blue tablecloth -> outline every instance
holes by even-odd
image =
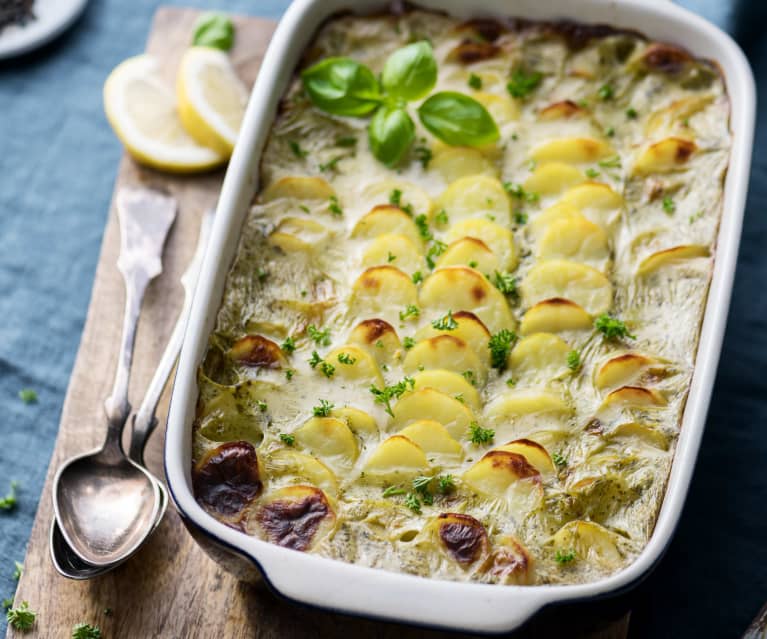
[[[21,481],[18,509],[0,515],[0,598],[13,594],[13,560],[22,560],[55,436],[64,395],[83,325],[104,224],[121,149],[101,112],[102,83],[113,65],[142,50],[157,0],[101,0],[92,2],[73,30],[39,52],[0,64],[0,399],[5,413],[0,423],[0,494],[13,477]],[[767,378],[767,296],[763,293],[767,279],[767,218],[761,219],[767,204],[766,164],[761,145],[767,136],[763,125],[757,131],[751,188],[729,324],[705,437],[689,497],[676,537],[658,569],[633,595],[632,637],[737,637],[767,598]],[[767,41],[762,34],[767,5],[755,0],[686,0],[682,3],[726,28],[743,45],[758,79],[767,76]],[[277,18],[288,4],[288,0],[171,0],[170,4],[183,4]],[[39,393],[39,402],[25,405],[17,396],[20,389],[30,387]]]

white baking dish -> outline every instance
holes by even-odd
[[[648,572],[669,543],[683,506],[699,448],[723,338],[738,249],[749,173],[755,112],[755,90],[752,74],[744,55],[729,36],[696,15],[663,0],[457,0],[419,0],[420,6],[447,11],[459,17],[516,16],[534,19],[567,18],[639,30],[651,38],[681,45],[697,55],[715,60],[722,68],[731,102],[732,153],[725,187],[724,210],[718,239],[714,269],[691,388],[665,498],[652,537],[637,561],[611,577],[582,585],[520,587],[447,582],[367,568],[293,551],[245,535],[208,516],[194,499],[191,482],[192,425],[197,397],[196,370],[202,360],[220,303],[226,275],[235,253],[244,216],[257,187],[259,161],[280,99],[289,82],[301,54],[320,24],[336,11],[352,8],[361,13],[387,8],[383,0],[296,0],[286,13],[272,39],[249,103],[243,127],[223,185],[211,241],[202,269],[176,377],[167,429],[165,459],[168,482],[176,505],[197,539],[208,539],[204,546],[220,559],[230,554],[248,558],[278,594],[299,602],[348,613],[474,632],[503,632],[517,627],[546,605],[601,596],[622,590]]]

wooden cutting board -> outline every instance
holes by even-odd
[[[418,637],[441,637],[444,633],[346,617],[289,605],[261,588],[237,582],[209,559],[189,536],[172,506],[157,532],[135,558],[113,572],[91,581],[75,582],[57,575],[48,557],[48,538],[52,515],[51,485],[54,472],[65,458],[101,444],[104,433],[103,399],[109,394],[116,360],[123,303],[123,283],[115,265],[119,248],[119,232],[113,205],[107,224],[85,327],[62,413],[59,434],[38,509],[15,602],[26,601],[39,613],[35,629],[23,637],[70,637],[72,625],[82,621],[100,626],[105,639],[149,639],[234,638],[285,639],[347,637],[353,638],[408,639]],[[120,165],[116,186],[141,184],[168,189],[178,200],[181,208],[165,249],[162,275],[150,285],[144,304],[137,339],[130,393],[134,406],[138,405],[172,329],[184,295],[179,280],[195,248],[201,215],[217,198],[224,172],[185,178],[171,177],[140,168],[125,156]],[[526,632],[523,636],[622,639],[627,635],[628,613],[621,609],[612,615],[579,608],[555,615],[553,619]],[[171,84],[180,56],[190,39],[196,10],[161,7],[155,17],[146,50],[159,58]],[[251,86],[276,23],[262,19],[237,17],[237,41],[231,56],[242,79]],[[162,477],[162,432],[157,432],[146,449],[150,470]],[[164,425],[167,406],[167,395],[157,413]],[[318,587],[322,587],[322,575],[317,575]],[[7,637],[23,635],[9,630]]]

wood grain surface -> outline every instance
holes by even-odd
[[[105,639],[190,638],[220,638],[296,639],[333,637],[391,639],[432,638],[458,635],[359,619],[298,607],[280,600],[262,588],[239,583],[205,555],[188,534],[171,506],[160,528],[135,558],[111,573],[84,583],[59,577],[48,558],[48,538],[52,515],[51,482],[54,472],[65,458],[101,444],[105,431],[103,400],[109,393],[116,360],[124,296],[122,280],[115,266],[119,247],[119,232],[112,206],[105,232],[86,323],[63,409],[59,433],[37,513],[15,602],[27,601],[40,614],[33,630],[22,635],[9,629],[7,637],[71,637],[71,627],[80,621],[100,626]],[[130,395],[134,407],[138,405],[172,329],[183,298],[180,277],[194,251],[201,214],[215,202],[224,173],[184,178],[171,177],[140,168],[125,156],[120,165],[115,187],[140,184],[168,189],[178,200],[181,208],[165,249],[162,275],[152,283],[145,298],[137,339]],[[582,606],[560,611],[523,632],[522,637],[588,637],[594,639],[621,639],[627,637],[628,615],[620,605],[608,612]],[[197,11],[162,7],[156,15],[146,50],[159,57],[170,84],[180,56],[189,41]],[[275,25],[270,20],[236,17],[237,41],[231,55],[242,79],[251,86]],[[148,445],[147,458],[150,470],[162,477],[162,428]],[[158,416],[164,424],[167,406],[167,395],[159,407]],[[318,588],[323,576],[317,575]]]

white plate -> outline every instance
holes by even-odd
[[[10,25],[0,31],[0,59],[7,58],[27,52],[50,41],[70,26],[83,10],[88,0],[35,0],[33,7],[35,18],[22,25]]]

